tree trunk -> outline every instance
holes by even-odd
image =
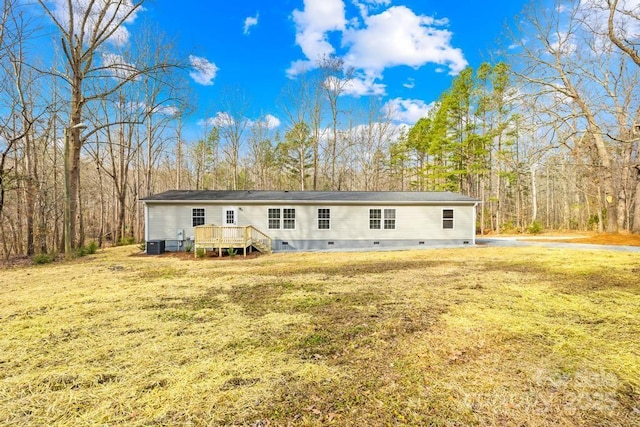
[[[640,233],[640,164],[635,165],[635,170],[637,174],[636,178],[637,178],[635,190],[635,199],[633,215],[632,220],[631,231],[634,233]]]

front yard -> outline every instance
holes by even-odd
[[[201,260],[133,255],[134,247],[113,248],[69,263],[0,270],[0,425],[340,425],[639,425],[640,417],[640,255],[631,253],[539,248],[467,248],[365,253],[278,254],[248,259]]]

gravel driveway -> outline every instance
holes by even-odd
[[[544,237],[527,237],[525,241],[515,237],[482,237],[476,239],[476,244],[481,246],[504,247],[543,246],[541,247],[558,248],[580,249],[593,250],[604,250],[628,252],[635,252],[640,253],[640,247],[636,246],[602,245],[594,244],[570,243],[565,243],[554,241],[560,239],[557,237],[553,237],[553,242]]]

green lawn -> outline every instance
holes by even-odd
[[[242,257],[199,260],[133,255],[134,247],[112,249],[68,263],[0,270],[0,425],[118,425],[359,426],[414,425],[595,425],[618,426],[640,425],[640,255],[631,253],[539,248],[465,248],[391,252],[275,254],[243,261]]]

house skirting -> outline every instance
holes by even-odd
[[[454,246],[473,245],[475,242],[471,239],[433,239],[377,240],[276,240],[272,240],[272,247],[274,251],[307,251],[340,249],[349,250],[374,250],[380,248],[398,249],[399,248],[416,248],[442,246]]]

